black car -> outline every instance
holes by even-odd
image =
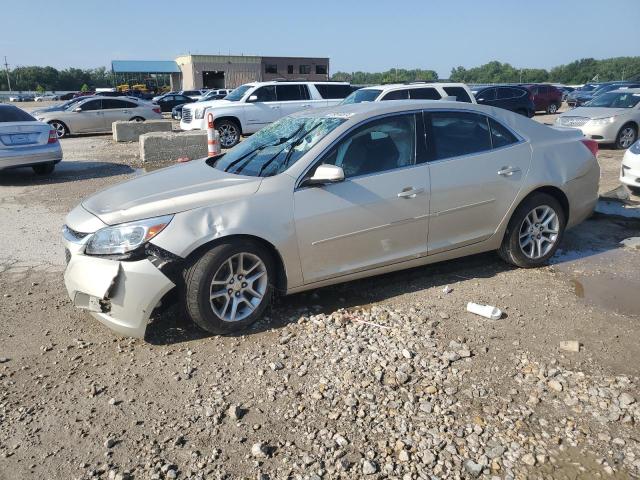
[[[153,102],[160,106],[162,112],[171,112],[174,107],[188,103],[192,103],[196,101],[191,98],[184,95],[178,94],[168,94],[159,98]]]
[[[509,85],[488,86],[478,87],[472,90],[478,104],[493,106],[509,110],[531,118],[535,112],[535,106],[529,90],[521,86]]]
[[[65,100],[63,101],[70,100],[71,100],[77,92],[70,92],[63,94],[59,95],[59,100]]]

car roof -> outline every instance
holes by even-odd
[[[606,93],[625,93],[640,94],[640,88],[633,87],[635,88],[623,88],[617,89]]]
[[[466,85],[464,83],[454,82],[425,82],[415,81],[417,82],[401,83],[393,83],[389,84],[375,85],[363,87],[359,90],[380,90],[385,91],[403,88],[409,88],[407,89],[426,87],[438,87],[436,86],[445,87],[455,86],[457,87],[461,86],[463,87]]]

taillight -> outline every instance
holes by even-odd
[[[594,156],[597,156],[599,149],[598,143],[596,141],[589,139],[581,139],[582,143],[591,151]]]
[[[160,107],[155,107],[154,106],[153,111],[156,113],[160,114],[161,112],[161,111]]]
[[[51,130],[50,128],[48,142],[50,144],[58,142],[58,137],[55,129],[52,128]]]

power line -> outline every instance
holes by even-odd
[[[8,57],[4,56],[4,65],[5,67],[7,80],[9,92],[13,91],[12,90],[11,87],[9,71],[8,67],[7,58]]]

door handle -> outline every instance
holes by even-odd
[[[303,104],[302,107],[305,108],[309,108],[312,106],[309,104]]]
[[[505,176],[509,176],[513,175],[513,174],[521,171],[522,170],[518,167],[502,167],[497,173],[498,175]]]
[[[397,194],[397,197],[400,198],[410,199],[414,198],[419,194],[423,193],[426,189],[422,188],[407,187]]]

